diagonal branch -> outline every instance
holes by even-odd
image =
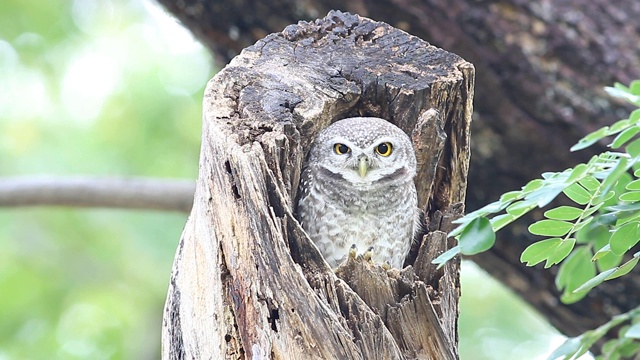
[[[164,180],[139,177],[105,178],[86,176],[60,177],[54,176],[44,176],[30,177],[22,177],[0,178],[0,207],[35,206],[101,207],[189,212],[192,206],[195,184],[194,180]]]

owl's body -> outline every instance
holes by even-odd
[[[321,132],[313,143],[303,170],[297,210],[298,217],[303,227],[330,265],[335,268],[347,257],[354,244],[359,254],[372,249],[372,260],[377,263],[389,262],[392,267],[401,268],[417,231],[419,214],[416,190],[413,180],[416,173],[416,159],[410,139],[403,131],[385,120],[376,118],[351,118],[336,122]]]

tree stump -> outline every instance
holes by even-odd
[[[193,207],[178,246],[166,302],[162,333],[163,359],[406,359],[457,359],[458,279],[459,259],[437,270],[430,261],[453,245],[446,237],[452,219],[461,213],[465,194],[469,156],[469,127],[471,118],[474,77],[473,66],[454,54],[448,53],[391,26],[347,13],[330,12],[324,19],[292,25],[280,33],[271,34],[245,50],[209,82],[205,93],[200,169]],[[332,122],[350,116],[374,116],[387,119],[412,136],[418,160],[417,186],[420,205],[425,211],[425,232],[408,258],[406,269],[385,270],[362,259],[351,259],[333,272],[294,218],[294,205],[303,159],[316,134]]]

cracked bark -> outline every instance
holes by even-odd
[[[464,60],[390,26],[353,15],[335,12],[320,20],[286,27],[282,32],[269,35],[244,51],[210,81],[204,97],[203,138],[194,206],[184,229],[174,264],[165,309],[163,328],[163,359],[234,359],[255,358],[292,359],[456,359],[459,285],[459,258],[438,270],[429,265],[432,259],[452,246],[445,237],[452,220],[461,213],[465,194],[469,154],[469,131],[473,91],[473,67]],[[429,227],[407,261],[414,266],[386,271],[361,259],[351,259],[334,274],[294,218],[292,211],[303,159],[315,135],[333,121],[352,116],[375,116],[388,119],[413,137],[419,168],[416,185]],[[398,48],[407,49],[399,56]]]

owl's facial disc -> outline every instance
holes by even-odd
[[[319,157],[324,156],[326,161],[319,164],[330,181],[344,181],[359,186],[370,186],[374,184],[381,186],[388,186],[403,178],[411,171],[404,166],[405,158],[401,145],[397,143],[397,139],[391,136],[384,136],[369,140],[358,141],[342,136],[335,136],[324,141],[324,146]]]

